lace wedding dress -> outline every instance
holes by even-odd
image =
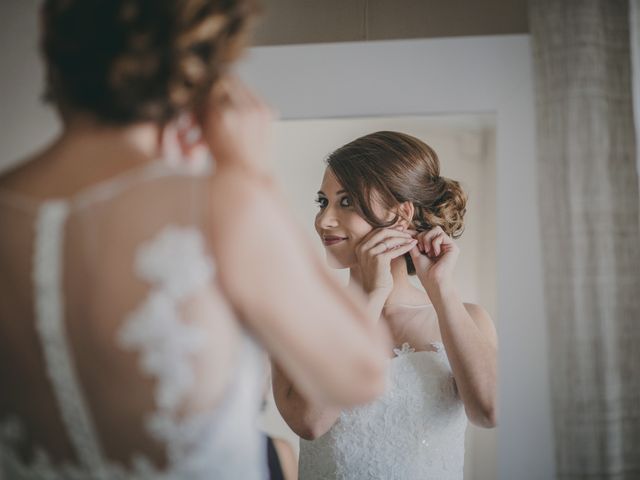
[[[207,210],[210,169],[196,173],[156,162],[81,192],[72,198],[39,203],[0,191],[0,479],[64,480],[237,479],[265,479],[265,442],[255,427],[264,378],[262,353],[239,325],[216,280],[216,266],[207,237],[209,229]]]
[[[390,359],[388,386],[384,394],[370,404],[343,411],[334,425],[325,435],[313,441],[300,440],[300,480],[395,480],[463,480],[464,445],[467,420],[462,402],[458,394],[444,347],[441,342],[431,342],[418,352],[407,343],[394,350],[395,358]],[[435,310],[430,315],[435,316]]]

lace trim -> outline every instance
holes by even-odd
[[[394,348],[393,353],[398,357],[407,355],[412,353],[416,353],[415,348],[411,347],[409,343],[405,342],[398,348]],[[444,346],[442,342],[429,342],[429,346],[433,348],[433,350],[422,350],[417,353],[423,352],[432,353],[440,353],[444,350]]]
[[[65,222],[69,212],[68,203],[61,201],[44,202],[39,212],[36,224],[34,271],[34,278],[36,294],[36,327],[44,354],[47,371],[64,422],[79,459],[84,466],[95,473],[95,478],[103,478],[103,460],[101,451],[90,415],[78,382],[64,327],[64,302],[62,294],[64,231]]]
[[[195,177],[203,177],[209,175],[215,171],[215,165],[212,158],[207,158],[195,164],[187,164],[181,160],[169,160],[158,159],[138,167],[134,167],[127,171],[110,178],[84,188],[67,199],[67,204],[72,211],[85,208],[97,202],[104,201],[114,197],[123,191],[141,182],[174,176]],[[39,199],[0,189],[0,203],[11,205],[26,211],[34,211],[40,208],[43,202]]]
[[[54,468],[47,452],[39,447],[35,448],[32,462],[28,465],[24,465],[22,461],[17,455],[13,446],[24,441],[25,435],[23,426],[17,417],[13,416],[0,423],[0,464],[3,468],[4,473],[9,473],[7,479],[16,480],[26,479],[33,480],[86,480],[88,476],[81,467],[66,463]]]
[[[402,344],[401,348],[394,348],[393,351],[396,356],[400,356],[415,352],[415,348],[410,347],[409,343],[406,342]]]
[[[178,303],[211,280],[214,274],[214,264],[206,254],[201,233],[193,228],[168,227],[152,240],[139,248],[134,269],[153,286],[147,297],[122,325],[117,339],[127,348],[141,351],[140,364],[143,371],[157,379],[156,394],[157,409],[146,419],[145,426],[152,436],[167,444],[168,466],[160,471],[145,455],[133,455],[131,468],[126,468],[102,456],[100,465],[91,464],[92,424],[73,370],[63,326],[64,308],[61,290],[64,222],[68,214],[68,203],[52,202],[44,206],[36,224],[36,243],[34,263],[38,317],[48,321],[37,321],[48,371],[67,431],[77,451],[78,462],[53,464],[44,448],[33,446],[34,457],[28,464],[17,454],[26,440],[24,429],[17,416],[0,419],[0,475],[14,480],[167,480],[225,478],[264,479],[263,443],[248,412],[257,412],[257,401],[261,387],[258,350],[248,337],[240,358],[239,373],[216,412],[202,412],[179,417],[178,408],[196,381],[190,365],[191,354],[201,349],[205,342],[201,329],[180,321]],[[100,453],[95,442],[93,453]]]

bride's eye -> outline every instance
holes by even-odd
[[[342,198],[340,202],[340,205],[344,207],[350,207],[352,206],[351,201],[349,197],[346,196]]]
[[[327,204],[327,199],[323,197],[318,197],[315,201],[315,202],[319,207],[321,209],[326,208]]]

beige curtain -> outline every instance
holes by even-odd
[[[530,0],[530,17],[536,86],[539,169],[539,187],[545,291],[550,341],[553,417],[558,479],[640,479],[640,242],[638,180],[632,103],[629,0]]]

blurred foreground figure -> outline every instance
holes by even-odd
[[[47,0],[42,11],[42,46],[48,74],[47,97],[59,110],[64,126],[59,139],[0,178],[0,476],[6,479],[258,479],[266,476],[266,445],[253,423],[261,402],[265,347],[308,398],[345,407],[370,400],[384,389],[384,340],[358,300],[335,288],[285,210],[264,165],[269,139],[270,110],[228,71],[242,50],[257,7],[251,1],[159,0]]]

